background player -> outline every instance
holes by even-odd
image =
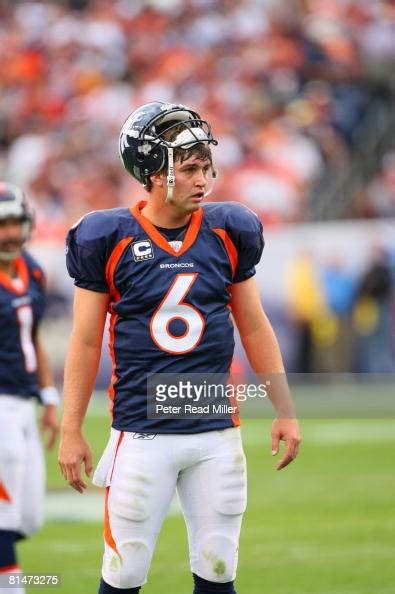
[[[156,539],[176,487],[188,529],[191,565],[196,594],[215,592],[234,593],[239,533],[246,502],[245,462],[237,418],[148,419],[146,414],[147,380],[148,373],[228,373],[234,346],[230,307],[252,368],[258,374],[285,374],[275,335],[263,311],[253,276],[263,248],[262,227],[255,214],[235,203],[212,203],[201,206],[214,173],[210,144],[216,144],[208,124],[197,113],[184,106],[154,102],[140,107],[126,120],[120,136],[120,154],[126,169],[150,191],[150,201],[137,204],[132,210],[125,208],[90,213],[72,229],[68,237],[67,266],[76,283],[74,324],[65,371],[65,402],[59,462],[65,479],[80,493],[86,488],[80,468],[82,462],[89,477],[92,469],[91,451],[81,431],[98,368],[106,312],[111,312],[110,345],[114,363],[110,391],[113,424],[109,443],[95,473],[94,483],[106,487],[105,548],[100,592],[138,592],[146,579]],[[291,400],[281,389],[272,398],[277,414],[272,431],[272,451],[277,454],[280,440],[286,441],[286,452],[277,467],[281,469],[297,455],[300,438]]]
[[[36,425],[35,400],[39,399],[44,406],[40,427],[48,433],[48,449],[53,448],[58,432],[57,408],[58,394],[53,382],[44,348],[38,330],[45,304],[44,274],[39,265],[23,248],[29,237],[33,221],[33,215],[21,190],[12,184],[0,183],[0,575],[19,571],[16,555],[15,544],[18,540],[30,535],[40,527],[43,521],[43,504],[45,484],[45,473],[42,449]],[[13,592],[22,592],[22,589],[13,588]]]

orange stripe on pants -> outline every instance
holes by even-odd
[[[2,482],[0,480],[0,500],[11,502],[11,498],[4,486]]]

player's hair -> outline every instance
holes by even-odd
[[[174,162],[183,162],[193,156],[195,156],[202,160],[209,160],[212,165],[212,153],[210,147],[204,143],[193,144],[192,148],[174,148]],[[165,140],[172,142],[177,136],[181,132],[186,128],[182,122],[180,125],[173,128],[168,132],[170,133],[164,135]],[[151,180],[149,177],[144,187],[149,192],[151,192],[153,185]],[[159,173],[164,175],[166,173],[168,165],[166,158],[162,168],[160,169]],[[166,127],[169,127],[169,122],[166,122]]]

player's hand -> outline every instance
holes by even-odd
[[[276,466],[277,470],[280,470],[286,466],[295,459],[298,454],[299,448],[301,441],[299,426],[297,419],[279,419],[277,418],[273,420],[271,433],[272,441],[272,455],[277,455],[279,451],[280,441],[284,441],[286,445],[285,453]]]
[[[89,478],[92,471],[92,453],[90,447],[80,431],[76,432],[63,432],[62,435],[59,449],[58,460],[63,476],[70,486],[81,493],[88,487],[81,476],[81,464],[84,464],[85,473]]]
[[[52,450],[54,446],[58,436],[59,430],[59,423],[57,413],[57,408],[54,404],[45,406],[41,417],[40,424],[40,428],[43,433],[48,433],[48,439],[46,445],[46,449]]]

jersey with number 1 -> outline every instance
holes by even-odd
[[[230,415],[225,418],[175,419],[147,419],[147,378],[150,374],[229,373],[234,349],[233,323],[230,317],[230,288],[232,284],[243,281],[255,274],[255,265],[260,259],[263,247],[262,226],[255,214],[238,203],[208,203],[193,213],[183,241],[169,242],[141,212],[146,202],[141,202],[131,209],[123,208],[93,212],[85,216],[69,233],[67,240],[67,267],[78,288],[110,293],[110,349],[113,361],[113,371],[109,393],[112,401],[113,427],[123,431],[165,433],[194,433],[230,427],[239,422]]]
[[[23,398],[34,397],[39,398],[39,390],[37,378],[37,362],[35,342],[36,332],[44,311],[45,302],[44,279],[43,271],[33,258],[26,251],[13,261],[16,275],[13,279],[0,270],[0,395],[11,395]]]

